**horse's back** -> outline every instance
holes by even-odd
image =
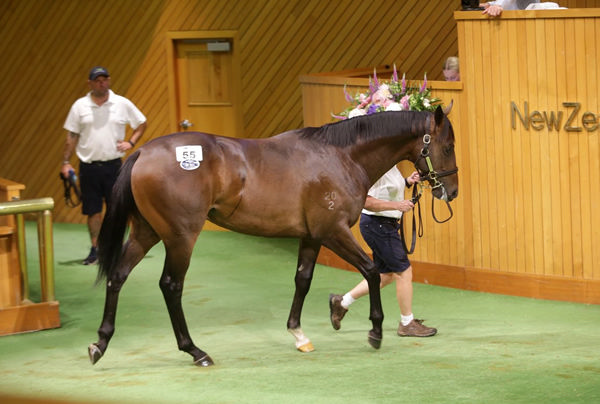
[[[199,232],[206,219],[231,230],[254,235],[303,237],[324,231],[342,218],[348,221],[355,220],[364,200],[365,187],[359,174],[353,171],[352,163],[344,153],[331,146],[316,145],[298,135],[300,131],[290,131],[268,139],[240,139],[190,132],[174,134],[155,139],[140,148],[140,155],[132,173],[132,190],[140,211],[149,222],[156,222],[167,231],[184,228]],[[187,159],[180,156],[184,150],[195,150],[195,155]]]

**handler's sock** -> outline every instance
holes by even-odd
[[[414,317],[413,313],[409,314],[411,315],[405,316],[401,314],[401,322],[403,326],[404,326],[408,325],[412,320],[413,322]]]
[[[343,308],[348,309],[348,308],[356,299],[352,297],[350,293],[349,292],[345,294],[342,299],[341,304]]]

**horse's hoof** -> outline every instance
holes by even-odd
[[[382,337],[377,336],[373,330],[370,330],[368,334],[368,341],[371,346],[376,349],[379,349],[381,346]]]
[[[214,365],[214,363],[210,356],[206,355],[196,360],[194,362],[195,366],[206,367]]]
[[[301,352],[307,353],[310,352],[314,351],[315,349],[312,343],[312,342],[309,341],[309,342],[297,347],[297,349]]]
[[[99,348],[96,344],[90,344],[88,348],[88,352],[90,360],[93,366],[103,355],[102,351]]]

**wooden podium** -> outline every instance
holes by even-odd
[[[20,192],[25,186],[6,179],[0,178],[0,335],[12,334],[60,327],[59,306],[54,295],[52,221],[51,212],[54,205],[52,198],[45,198],[21,201]],[[35,303],[29,299],[29,289],[25,240],[24,213],[37,213],[38,223],[38,234],[40,265],[41,302]]]
[[[445,105],[455,100],[450,116],[456,138],[456,157],[459,170],[459,196],[452,203],[455,218],[444,224],[435,223],[430,214],[423,214],[424,237],[418,241],[412,259],[415,281],[463,289],[530,297],[595,304],[600,304],[600,210],[596,205],[600,199],[600,79],[599,72],[600,40],[600,8],[528,11],[524,10],[504,11],[500,18],[489,18],[477,11],[454,11],[457,27],[461,82],[428,82],[433,95],[443,100]],[[348,85],[350,94],[369,87],[369,80],[340,72],[326,72],[301,77],[305,126],[320,126],[332,120],[330,115],[348,107],[343,88]],[[318,263],[335,266],[342,260],[322,248]],[[431,195],[421,198],[423,213],[432,210]],[[377,68],[378,77],[386,79],[389,75]],[[403,172],[412,172],[410,163]],[[341,268],[350,268],[342,262]]]

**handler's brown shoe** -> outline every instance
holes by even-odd
[[[400,336],[405,337],[409,336],[416,337],[427,337],[435,335],[437,332],[436,328],[427,327],[422,324],[423,320],[413,319],[409,324],[405,326],[400,322],[399,327],[397,333]]]
[[[330,317],[332,326],[335,330],[339,330],[341,326],[340,322],[346,314],[348,310],[344,308],[341,304],[343,296],[334,294],[329,294]]]

